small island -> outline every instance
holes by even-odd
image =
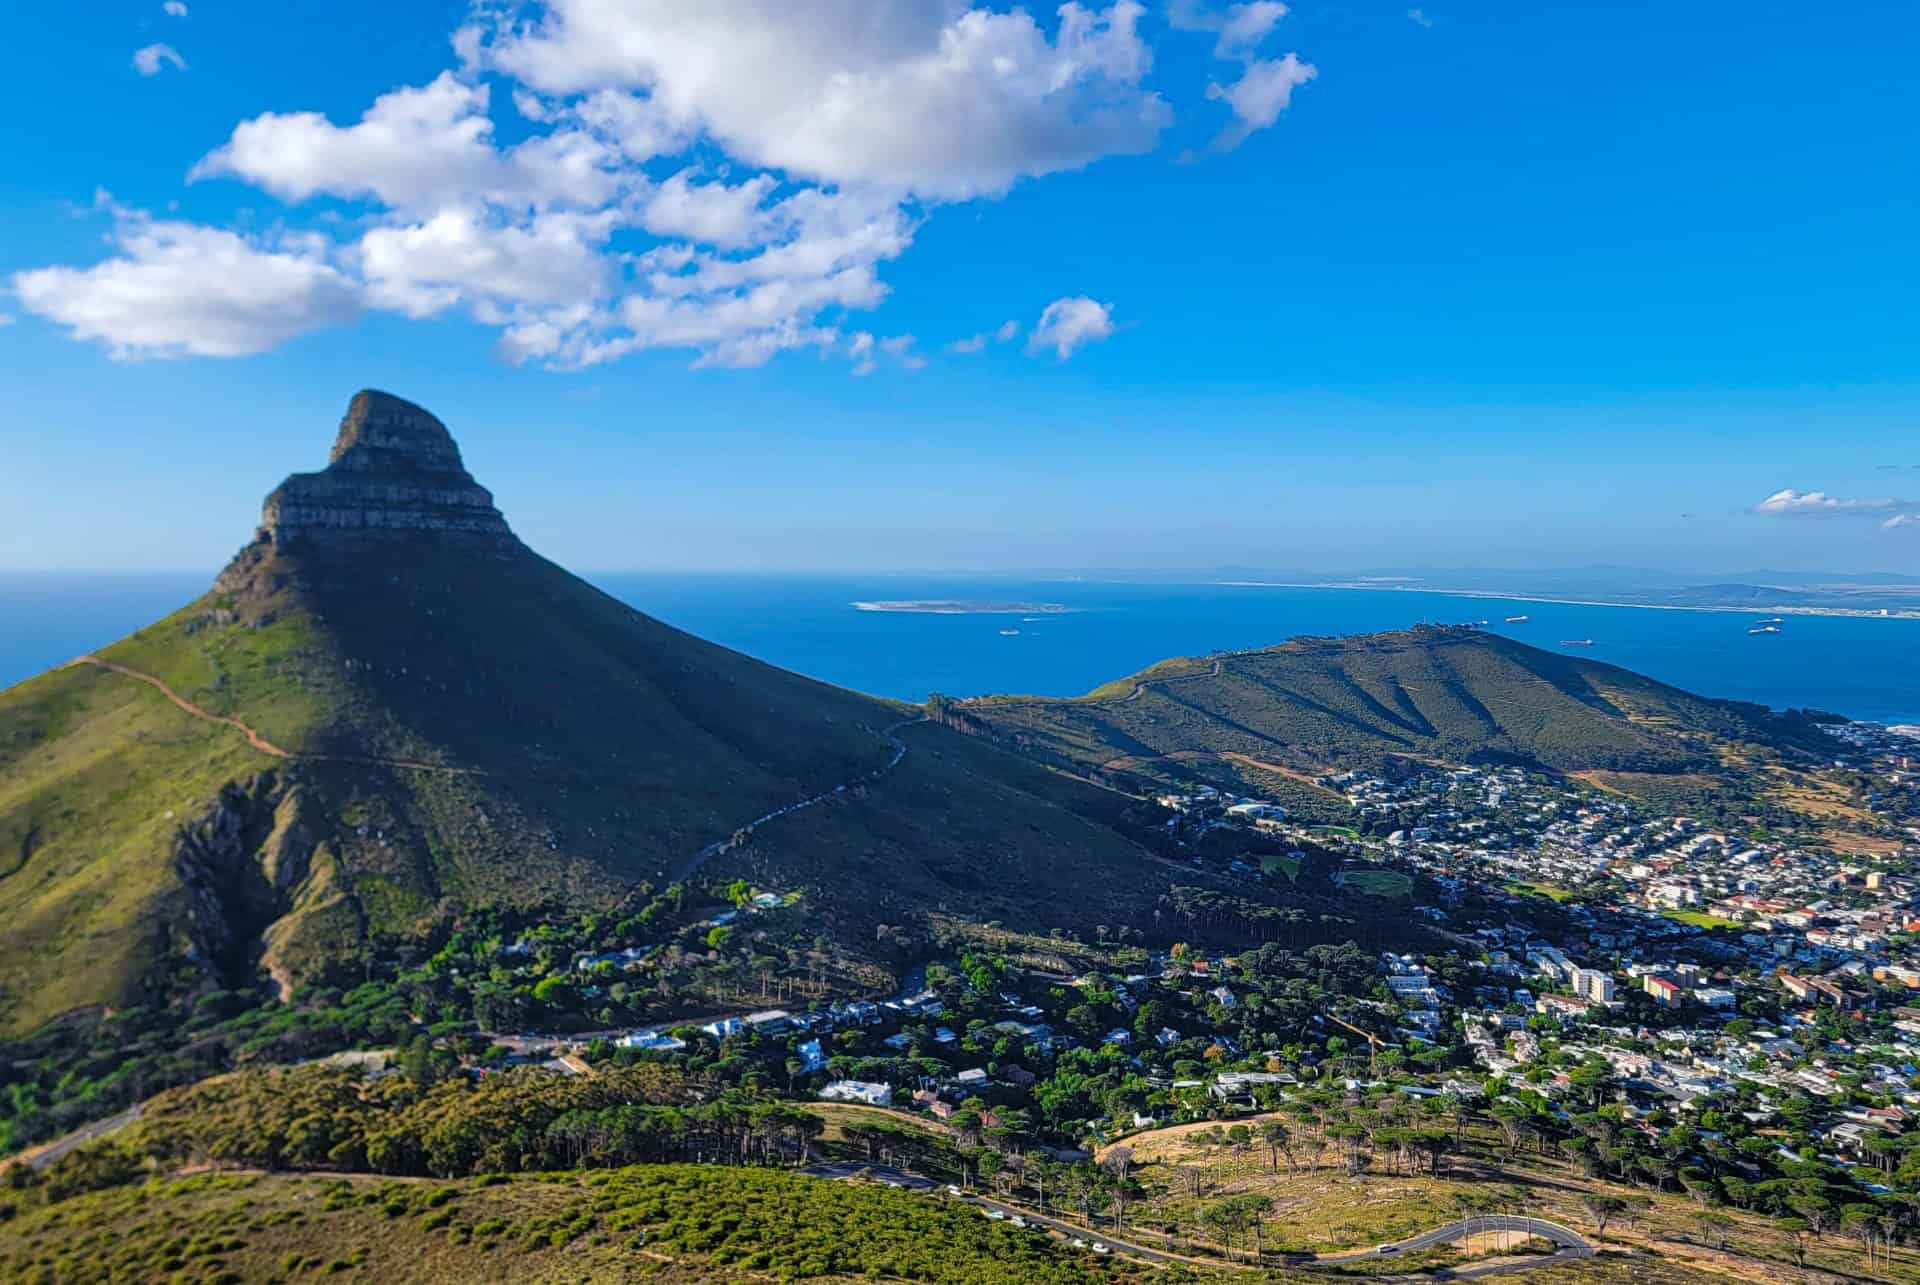
[[[975,614],[1051,615],[1066,614],[1075,609],[1062,604],[988,600],[886,600],[882,601],[855,601],[851,605],[859,611],[952,615]]]

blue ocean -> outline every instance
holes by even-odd
[[[1593,639],[1577,654],[1620,665],[1700,694],[1785,706],[1810,706],[1874,721],[1920,721],[1920,620],[1788,616],[1777,635],[1747,634],[1758,613],[1702,612],[1534,602],[1398,590],[1346,590],[1047,579],[622,574],[590,577],[607,592],[678,627],[801,673],[870,693],[911,700],[933,693],[1075,695],[1169,657],[1271,644],[1298,635],[1341,635],[1431,623],[1489,620],[1487,628],[1548,649],[1571,639]],[[130,578],[0,577],[0,685],[10,684],[115,639],[183,604],[203,590],[211,575]],[[854,603],[926,600],[1052,605],[1065,611],[955,614],[861,610]]]

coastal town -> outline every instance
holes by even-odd
[[[1316,864],[1353,897],[1403,901],[1430,947],[1269,946],[1229,953],[1174,941],[1089,950],[1109,965],[1075,971],[1035,963],[1044,950],[970,948],[913,971],[894,996],[791,1005],[556,1040],[497,1044],[498,1066],[543,1063],[560,1074],[594,1075],[596,1067],[656,1058],[818,1099],[925,1117],[986,1148],[1080,1160],[1139,1131],[1382,1092],[1484,1112],[1528,1137],[1592,1138],[1594,1167],[1643,1165],[1741,1192],[1779,1167],[1822,1162],[1870,1195],[1920,1176],[1908,1124],[1920,1105],[1920,889],[1909,869],[1920,850],[1920,814],[1914,810],[1915,729],[1838,724],[1827,779],[1845,782],[1880,834],[1871,851],[1848,853],[1654,811],[1589,784],[1504,765],[1429,770],[1395,781],[1349,771],[1317,782],[1348,801],[1350,825],[1296,824],[1282,804],[1199,786],[1158,798],[1175,845],[1247,883],[1304,877]],[[692,925],[718,942],[794,907],[778,893],[736,887],[734,907]],[[602,983],[645,974],[657,949],[581,954],[572,967]],[[1236,836],[1262,851],[1220,862]]]

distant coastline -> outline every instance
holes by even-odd
[[[980,600],[882,600],[878,601],[856,601],[851,604],[856,610],[871,612],[951,615],[986,614],[1019,615],[1052,615],[1069,614],[1076,609],[1057,603]]]
[[[1653,603],[1601,599],[1553,597],[1515,592],[1438,587],[1420,583],[1287,582],[1226,580],[1204,582],[1221,587],[1364,591],[1369,592],[1412,592],[1475,599],[1579,606],[1608,607],[1684,612],[1710,612],[1755,615],[1775,614],[1898,620],[1920,620],[1920,608],[1852,608],[1796,605],[1780,603],[1761,605],[1706,605]]]

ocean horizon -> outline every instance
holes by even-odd
[[[1432,624],[1484,622],[1483,628],[1530,644],[1617,665],[1701,695],[1757,702],[1777,708],[1812,707],[1875,722],[1920,722],[1920,620],[1787,614],[1778,634],[1749,635],[1754,618],[1774,614],[1763,610],[1682,610],[1416,590],[972,576],[605,573],[586,577],[609,594],[676,627],[822,681],[901,700],[1003,693],[1074,696],[1170,657],[1266,646],[1299,636],[1337,636]],[[205,590],[212,574],[168,573],[148,575],[0,575],[0,688],[116,640],[177,609]],[[1564,641],[1587,639],[1593,645],[1566,649]]]

